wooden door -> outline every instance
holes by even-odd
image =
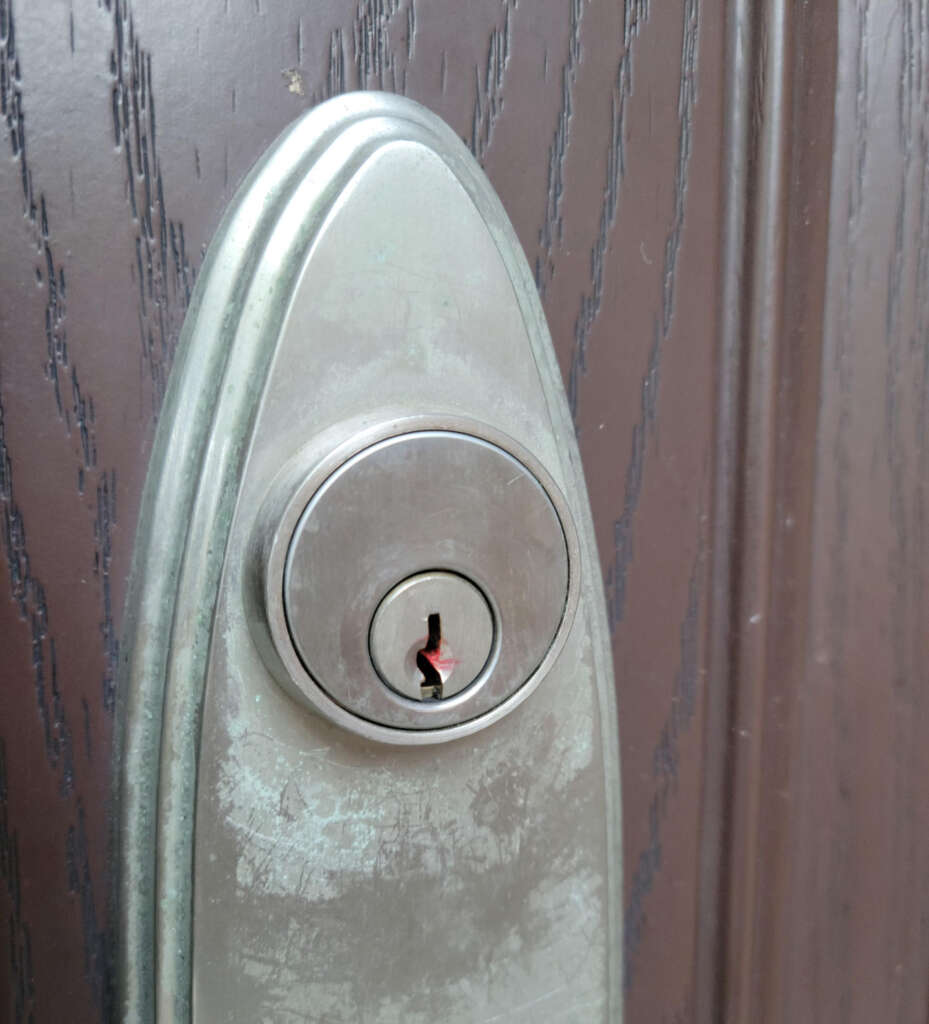
[[[787,5],[784,1],[424,0],[227,0],[196,4],[167,0],[0,0],[0,106],[4,119],[0,178],[0,507],[3,513],[0,618],[0,1017],[14,1021],[99,1021],[111,1014],[111,753],[121,614],[150,445],[182,321],[204,250],[242,176],[280,129],[308,107],[346,89],[382,89],[412,96],[443,116],[469,145],[497,188],[533,267],[563,371],[590,489],[612,629],[622,744],[626,1019],[630,1022],[925,1021],[929,999],[927,511],[929,376],[929,7],[924,0]]]

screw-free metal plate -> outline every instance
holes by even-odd
[[[198,277],[152,459],[126,620],[119,892],[119,1006],[132,1024],[284,1022],[422,1024],[529,1020],[615,1022],[621,1019],[621,893],[617,722],[601,576],[572,424],[533,279],[515,234],[483,173],[452,130],[422,107],[396,97],[361,93],[324,104],[290,127],[261,160],[233,202]],[[265,566],[276,564],[278,625],[283,630],[284,565],[291,537],[310,499],[343,464],[391,438],[424,430],[476,435],[528,467],[568,530],[568,607],[538,670],[544,678],[528,697],[529,683],[484,715],[441,729],[402,729],[370,723],[371,737],[352,732],[362,720],[332,699],[324,717],[293,681],[307,668],[271,636]],[[501,546],[499,562],[538,580]],[[410,746],[392,745],[375,731],[404,733]],[[384,592],[413,570],[404,564]],[[534,486],[517,472],[516,490]]]

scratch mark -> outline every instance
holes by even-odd
[[[401,11],[402,0],[360,0],[357,7],[352,31],[354,60],[358,84],[361,89],[385,89],[396,92],[397,62],[391,39],[391,32],[395,16]],[[415,12],[411,19],[405,19],[406,39],[404,50],[408,61],[412,48],[411,26],[415,30]]]
[[[34,1019],[36,1007],[30,928],[23,915],[22,900],[23,889],[20,862],[18,835],[9,822],[9,795],[5,743],[0,736],[0,880],[4,884],[10,908],[8,927],[9,958],[6,968],[11,984],[13,1020],[16,1024],[23,1024]],[[0,31],[2,28],[2,0],[0,0]]]
[[[482,164],[492,140],[495,124],[503,108],[503,87],[510,54],[511,24],[511,3],[507,0],[504,6],[504,19],[502,27],[494,27],[491,31],[485,68],[483,74],[478,66],[475,67],[475,97],[473,109],[470,148],[473,155]]]
[[[345,64],[343,33],[341,28],[336,28],[330,35],[330,40],[327,77],[327,87],[326,98],[344,93],[346,89]]]
[[[68,827],[65,844],[65,862],[69,891],[79,898],[83,933],[85,937],[84,956],[84,968],[85,976],[93,987],[95,1004],[103,1008],[102,1019],[110,1019],[110,1000],[108,979],[110,938],[106,930],[100,928],[97,917],[91,872],[85,814],[82,802],[77,800],[77,824]]]
[[[552,997],[568,989],[568,985],[565,984],[551,990],[540,996],[517,1005],[511,1008],[507,1012],[500,1014],[496,1014],[490,1017],[484,1018],[482,1024],[494,1024],[494,1022],[510,1019],[515,1014],[540,1004],[548,1000]]]
[[[126,191],[133,225],[136,229],[136,281],[139,292],[140,328],[143,362],[148,369],[152,392],[152,416],[156,419],[162,403],[184,313],[189,303],[195,274],[187,255],[183,224],[169,219],[165,201],[163,176],[157,148],[157,126],[151,54],[141,46],[126,0],[107,0],[113,19],[113,42],[109,60],[115,142],[126,165]],[[234,89],[232,97],[233,109],[236,102]]]
[[[589,294],[582,294],[574,329],[574,341],[567,385],[569,405],[576,423],[579,398],[580,376],[586,372],[587,344],[602,304],[604,264],[611,232],[615,222],[621,182],[625,174],[624,148],[626,104],[633,91],[634,80],[633,71],[638,39],[642,26],[646,23],[649,12],[648,0],[626,0],[624,15],[624,51],[619,61],[611,96],[611,106],[606,176],[597,237],[591,250],[591,289]]]
[[[656,420],[660,369],[663,347],[671,332],[673,318],[677,264],[683,233],[688,171],[692,149],[693,113],[696,102],[696,71],[699,29],[697,0],[685,0],[683,7],[683,28],[681,50],[681,74],[678,105],[679,125],[678,151],[674,181],[672,222],[665,243],[660,317],[656,317],[655,336],[641,386],[640,418],[633,428],[630,458],[627,464],[622,513],[614,523],[614,557],[605,580],[611,629],[615,630],[625,614],[627,570],[634,556],[633,528],[644,481],[647,446]],[[584,297],[575,329],[575,349],[569,374],[569,400],[576,420],[579,391],[578,377],[586,370],[586,348],[594,322],[599,313],[602,294],[603,264],[609,229],[615,210],[606,204],[601,222],[601,232],[592,255],[595,287],[590,298]],[[617,164],[621,176],[622,170],[622,119],[614,118],[618,141]],[[622,59],[631,58],[631,49]]]
[[[560,240],[562,236],[561,204],[564,191],[564,166],[568,148],[573,110],[573,96],[579,62],[581,57],[580,36],[585,4],[580,0],[571,0],[569,12],[570,26],[567,59],[562,69],[562,86],[561,105],[556,121],[554,136],[548,151],[548,174],[546,208],[539,236],[540,251],[535,260],[535,279],[540,295],[544,297],[554,271],[552,251],[556,238]],[[544,61],[543,78],[548,78],[549,56],[546,47]]]
[[[696,711],[700,678],[699,657],[700,613],[699,597],[702,586],[704,552],[701,544],[690,573],[687,607],[679,628],[680,661],[674,676],[671,695],[671,708],[652,753],[652,775],[654,786],[648,810],[649,831],[647,844],[634,859],[629,898],[624,911],[624,987],[627,993],[631,988],[635,977],[636,957],[647,928],[646,902],[662,864],[662,828],[668,814],[671,798],[676,794],[681,739],[690,727]]]

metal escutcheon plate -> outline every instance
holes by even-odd
[[[243,184],[210,248],[198,281],[160,423],[142,514],[123,648],[118,947],[120,1012],[132,1023],[285,1022],[421,1024],[535,1020],[601,1022],[621,1020],[621,859],[617,720],[601,577],[574,433],[541,307],[520,244],[482,171],[454,133],[424,108],[396,97],[361,93],[325,103],[280,136]],[[412,574],[454,572],[485,594],[500,636],[478,681],[428,708],[386,685],[370,659],[370,624],[385,595]]]

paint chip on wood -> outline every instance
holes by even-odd
[[[305,86],[302,73],[296,68],[282,69],[281,73],[287,84],[288,91],[294,94],[301,96],[305,96]]]

